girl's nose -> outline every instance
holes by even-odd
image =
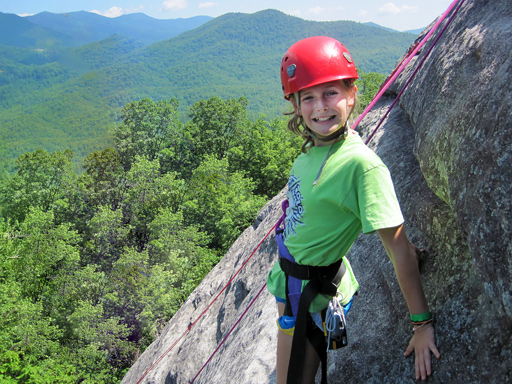
[[[323,111],[327,110],[327,106],[323,100],[318,100],[317,105],[317,111]]]

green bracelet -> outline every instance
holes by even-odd
[[[410,315],[411,321],[416,322],[420,322],[432,319],[432,315],[430,311],[420,314],[412,314]]]

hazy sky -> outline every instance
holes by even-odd
[[[0,12],[22,15],[30,15],[45,11],[56,13],[63,13],[83,10],[92,11],[110,17],[114,17],[128,13],[141,12],[155,18],[166,19],[183,18],[201,15],[205,15],[214,17],[231,12],[253,13],[265,9],[277,9],[285,13],[306,19],[319,21],[350,20],[361,22],[371,22],[401,31],[422,28],[426,26],[445,11],[453,0],[358,0],[354,1],[340,0],[318,0],[314,1],[298,0],[257,0],[253,1],[237,0],[99,0],[0,0]]]

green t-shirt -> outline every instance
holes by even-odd
[[[307,153],[299,155],[292,168],[288,185],[287,197],[289,202],[285,224],[284,242],[298,264],[321,266],[328,266],[346,255],[361,231],[370,233],[380,229],[399,226],[404,221],[388,169],[377,155],[364,144],[359,136],[354,134],[335,144],[315,186],[313,185],[331,146],[309,148]],[[345,257],[347,269],[339,289],[340,304],[346,304],[359,287],[349,263]],[[277,262],[268,277],[268,289],[275,296],[285,298],[285,277]],[[316,312],[326,308],[330,298],[320,294],[310,305],[310,312]],[[308,283],[304,280],[303,287]]]

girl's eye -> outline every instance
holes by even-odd
[[[308,95],[307,95],[303,97],[302,98],[301,100],[302,102],[307,101],[312,99],[312,96]]]

